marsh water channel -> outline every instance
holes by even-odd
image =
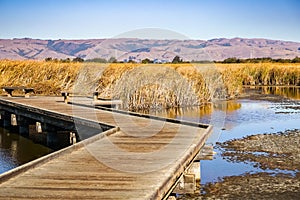
[[[221,156],[221,151],[218,144],[235,139],[237,139],[252,135],[283,132],[289,130],[293,130],[300,129],[300,88],[272,87],[265,88],[261,87],[255,87],[251,88],[247,88],[245,93],[240,99],[225,101],[217,101],[211,104],[197,108],[185,108],[178,110],[171,110],[152,113],[152,114],[191,121],[215,125],[212,133],[206,144],[215,146],[214,151],[215,151],[214,160],[205,160],[201,161],[201,184],[205,184],[211,182],[215,182],[221,179],[225,176],[230,176],[258,172],[283,172],[294,174],[299,171],[271,170],[264,170],[257,167],[251,163],[235,162],[228,161]]]
[[[263,168],[253,162],[245,160],[241,161],[227,158],[224,155],[224,149],[218,144],[235,139],[239,139],[247,136],[260,134],[284,132],[284,131],[300,129],[300,87],[261,87],[259,88],[245,88],[245,92],[240,99],[225,101],[218,101],[201,107],[185,108],[150,112],[149,114],[203,123],[208,123],[214,125],[214,129],[212,134],[206,143],[214,146],[215,155],[212,160],[205,160],[201,161],[201,181],[200,185],[205,185],[214,184],[223,181],[225,177],[235,177],[265,173],[270,173],[276,176],[276,174],[285,174],[289,176],[297,176],[299,169],[271,169],[267,167]],[[33,142],[28,139],[0,127],[0,174],[32,160],[54,151],[49,148]],[[179,197],[186,199],[197,199],[207,192],[199,189],[199,194],[190,196],[188,195]]]
[[[300,87],[247,87],[244,94],[238,99],[224,102],[217,101],[211,104],[195,109],[185,109],[164,111],[154,114],[203,123],[208,123],[214,125],[213,133],[206,143],[209,145],[213,145],[215,154],[212,160],[206,160],[200,161],[201,175],[201,182],[196,194],[179,196],[179,199],[286,199],[298,199],[300,194],[300,170],[299,166],[300,126]]]

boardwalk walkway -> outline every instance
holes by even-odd
[[[0,176],[0,199],[162,199],[166,197],[176,181],[187,168],[204,144],[211,130],[211,126],[200,125],[187,123],[176,123],[155,119],[141,117],[75,105],[63,103],[62,98],[52,97],[33,97],[29,99],[21,98],[8,98],[0,97],[0,105],[8,104],[25,107],[29,110],[37,110],[77,117],[77,121],[81,119],[107,124],[115,128],[45,157],[15,169]],[[84,104],[89,104],[87,100]]]

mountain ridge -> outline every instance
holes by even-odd
[[[79,57],[85,59],[102,58],[107,59],[114,57],[121,61],[126,61],[131,60],[138,61],[147,58],[161,62],[169,62],[177,55],[187,61],[212,60],[220,61],[230,57],[242,58],[255,58],[270,57],[275,59],[282,58],[292,59],[297,56],[300,57],[300,42],[297,42],[259,38],[237,38],[216,38],[208,40],[177,40],[173,39],[167,40],[128,38],[94,39],[66,39],[50,40],[26,38],[0,39],[0,59],[27,60],[25,59],[42,60],[49,57],[53,58],[62,59]]]

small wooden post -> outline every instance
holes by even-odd
[[[76,134],[72,132],[70,132],[70,142],[71,146],[72,144],[76,144]]]
[[[17,120],[17,116],[15,114],[11,114],[11,125],[13,126],[17,126],[18,125]]]
[[[5,111],[0,110],[0,120],[3,120],[4,118]]]
[[[200,182],[200,162],[193,162],[189,168],[185,171],[183,175],[179,180],[179,181],[177,185],[173,191],[173,193],[180,194],[195,194],[197,182]]]
[[[64,98],[64,102],[67,103],[68,103],[68,102],[69,98],[68,100],[69,94],[68,92],[61,92],[61,93]]]
[[[36,132],[38,133],[42,133],[42,129],[41,122],[36,122]]]
[[[12,95],[13,89],[7,89],[3,88],[3,91],[6,92],[8,97],[12,97]]]
[[[23,90],[25,94],[25,98],[29,98],[30,97],[29,92],[28,90],[24,89]]]
[[[29,93],[32,92],[34,92],[34,89],[32,88],[24,88],[23,91],[25,94],[25,98],[29,98],[30,97]]]
[[[195,176],[195,181],[197,181],[195,182],[200,181],[201,176],[200,169],[200,161],[196,161],[194,162],[193,162],[191,166],[189,168],[187,173],[190,174],[194,174]]]
[[[93,97],[94,101],[98,100],[98,97],[99,93],[100,92],[96,91],[93,93]]]
[[[214,155],[216,154],[213,150],[213,146],[211,145],[204,145],[198,154],[195,159],[195,161],[206,160],[212,160]]]

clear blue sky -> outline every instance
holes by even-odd
[[[0,38],[22,38],[26,37],[44,39],[79,39],[108,38],[115,37],[125,32],[138,29],[149,28],[165,29],[182,34],[191,39],[208,39],[224,37],[227,38],[239,37],[252,38],[264,38],[277,39],[300,42],[300,0],[171,0],[154,0],[150,1],[138,0],[35,0],[0,0]]]

